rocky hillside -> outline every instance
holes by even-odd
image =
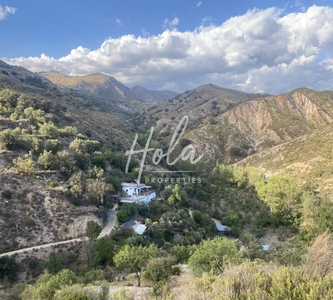
[[[186,115],[189,117],[189,123],[184,138],[195,145],[201,150],[205,149],[204,160],[213,162],[217,160],[226,163],[233,163],[253,154],[313,132],[332,123],[333,119],[333,92],[316,92],[305,88],[299,89],[277,96],[249,94],[220,88],[210,85],[206,85],[184,93],[176,98],[144,112],[142,116],[136,119],[137,124],[141,126],[142,130],[146,130],[154,124],[160,132],[160,142],[168,144],[175,128],[181,118]]]
[[[280,174],[292,176],[298,179],[301,185],[316,193],[320,192],[325,195],[331,195],[333,188],[333,160],[332,152],[333,130],[333,124],[328,125],[312,131],[310,134],[306,134],[286,142],[284,142],[245,158],[236,163],[236,165],[247,166],[251,166],[262,170],[267,174]]]
[[[41,72],[40,75],[48,79],[59,87],[76,90],[76,91],[83,92],[98,98],[121,103],[126,106],[130,106],[132,104],[139,105],[138,101],[145,103],[154,103],[166,100],[174,97],[178,94],[171,91],[151,91],[139,86],[134,87],[131,89],[118,81],[113,77],[98,73],[84,76],[67,76],[55,71],[49,72]]]
[[[20,67],[13,66],[0,62],[0,224],[0,253],[33,245],[59,241],[84,235],[87,221],[94,220],[100,223],[104,208],[103,203],[107,208],[109,196],[117,192],[117,184],[121,179],[123,166],[126,162],[125,151],[130,148],[131,142],[130,136],[132,129],[128,119],[131,115],[126,110],[97,101],[74,91],[62,91],[47,79]]]
[[[148,108],[138,119],[138,121],[142,117],[145,122],[144,124],[154,125],[154,120],[157,120],[157,126],[161,128],[161,124],[166,123],[171,126],[175,119],[180,119],[187,114],[192,121],[196,121],[211,115],[216,115],[221,112],[223,112],[233,107],[237,104],[258,97],[258,94],[243,93],[239,91],[222,88],[211,84],[200,86],[190,91],[186,91],[173,99],[171,99],[164,103]]]

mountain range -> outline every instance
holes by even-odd
[[[36,89],[44,86],[51,90],[59,89],[76,97],[76,101],[71,101],[76,110],[80,107],[79,114],[84,115],[98,116],[95,120],[90,122],[90,117],[86,118],[85,122],[91,124],[97,122],[99,127],[109,132],[118,132],[117,136],[121,137],[115,144],[122,144],[124,148],[128,146],[135,133],[146,134],[153,125],[157,134],[157,139],[163,149],[167,149],[171,137],[178,123],[183,116],[188,116],[189,122],[183,138],[188,143],[192,143],[199,152],[205,151],[202,159],[214,166],[217,162],[229,164],[233,163],[259,166],[266,170],[270,167],[277,166],[269,172],[283,172],[284,168],[271,162],[269,157],[281,147],[297,144],[301,140],[304,145],[310,142],[313,135],[318,137],[319,132],[325,136],[333,121],[333,91],[327,91],[319,92],[305,88],[301,88],[279,95],[246,93],[209,84],[203,85],[179,94],[169,91],[152,91],[139,86],[128,88],[113,77],[100,74],[93,74],[85,76],[67,76],[54,71],[36,74],[20,67],[14,67],[1,62],[1,74],[0,86],[4,87],[11,86],[20,90],[27,90]],[[106,121],[111,113],[112,121]],[[30,82],[32,77],[36,82]],[[265,163],[259,164],[264,159]],[[277,161],[276,157],[271,159]]]

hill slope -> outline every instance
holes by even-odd
[[[105,178],[110,175],[115,181],[114,172],[119,179],[122,173],[120,169],[125,159],[124,154],[131,144],[129,136],[132,129],[125,110],[118,109],[117,113],[104,103],[93,100],[74,91],[61,91],[47,79],[20,67],[12,66],[0,62],[0,188],[0,226],[1,252],[48,242],[55,242],[84,235],[87,221],[92,220],[100,222],[101,213],[96,206],[114,191],[113,183]],[[100,192],[88,193],[93,187],[93,183],[101,193],[98,200],[95,196]],[[74,192],[74,186],[79,189]]]
[[[299,89],[277,96],[249,94],[225,89],[210,85],[205,85],[182,94],[174,99],[145,111],[141,116],[135,119],[135,124],[139,125],[143,131],[154,125],[160,132],[159,142],[167,144],[170,139],[174,129],[182,117],[186,115],[189,117],[189,125],[183,137],[202,150],[206,148],[204,159],[213,162],[217,160],[226,163],[234,163],[245,157],[299,137],[325,127],[333,122],[333,92],[316,92],[305,88]]]
[[[144,102],[157,102],[172,98],[178,94],[170,91],[150,91],[142,87],[138,86],[131,89],[118,81],[113,77],[98,73],[84,76],[67,76],[55,71],[49,72],[41,72],[40,75],[48,79],[59,87],[65,88],[69,88],[92,95],[98,98],[115,101],[128,105],[134,101]]]

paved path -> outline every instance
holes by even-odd
[[[118,225],[117,215],[116,217],[117,212],[116,209],[118,208],[118,204],[116,204],[113,208],[108,211],[108,214],[107,223],[101,232],[97,239],[99,239],[106,236],[110,234],[113,228]]]

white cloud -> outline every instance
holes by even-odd
[[[125,26],[124,25],[123,22],[119,19],[117,17],[116,21],[117,25],[121,27]]]
[[[207,16],[202,19],[202,23],[200,24],[205,25],[207,25],[208,22],[211,26],[212,25],[211,18],[210,16]]]
[[[150,33],[143,28],[141,31],[142,31],[142,33],[143,37],[147,37],[151,35]]]
[[[295,6],[296,8],[300,8],[300,9],[303,13],[306,9],[304,5],[304,3],[299,0],[296,0],[295,2]]]
[[[167,18],[164,20],[163,24],[163,28],[166,29],[175,29],[177,25],[178,25],[180,20],[178,19],[180,18],[175,17],[174,19],[170,20]]]
[[[199,1],[196,6],[199,7],[202,5],[202,1]]]
[[[306,86],[316,89],[332,89],[333,79],[333,8],[327,7],[312,6],[304,12],[291,13],[287,14],[278,8],[270,8],[263,10],[253,9],[243,15],[231,18],[219,26],[202,24],[193,31],[180,32],[174,28],[167,29],[160,34],[141,37],[130,35],[105,40],[98,49],[91,50],[81,46],[73,50],[66,56],[56,59],[43,54],[39,57],[23,57],[3,60],[9,63],[23,66],[33,71],[56,70],[68,75],[82,75],[90,73],[101,72],[111,75],[127,85],[140,84],[148,88],[157,89],[168,87],[180,92],[205,83],[213,83],[224,87],[235,88],[251,92],[282,93],[298,87]],[[174,26],[178,25],[179,18],[167,22]]]
[[[0,21],[5,19],[9,14],[15,14],[15,13],[17,9],[13,7],[7,7],[9,6],[2,7],[0,4]]]

